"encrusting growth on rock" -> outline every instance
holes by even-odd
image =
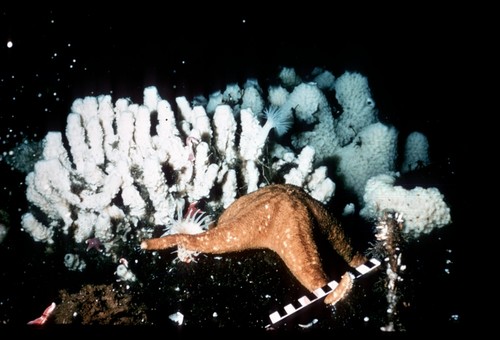
[[[356,267],[366,261],[366,257],[355,251],[337,220],[330,215],[322,204],[310,196],[300,187],[288,184],[277,184],[267,186],[237,199],[220,215],[216,226],[201,234],[174,234],[142,241],[141,248],[147,250],[159,250],[171,248],[175,246],[202,253],[218,254],[241,251],[249,249],[269,249],[277,253],[297,280],[310,291],[324,286],[328,283],[313,236],[313,229],[318,226],[326,236],[337,253],[352,267]],[[352,287],[352,277],[347,273],[342,276],[339,286],[325,298],[325,304],[336,304]]]

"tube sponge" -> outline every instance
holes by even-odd
[[[426,166],[430,163],[428,151],[429,145],[426,135],[416,131],[408,135],[406,140],[404,154],[404,158],[401,169],[402,173],[405,173],[419,168],[420,167]]]
[[[339,140],[339,144],[343,146],[351,142],[363,128],[378,121],[375,103],[372,97],[367,78],[359,73],[353,72],[344,72],[335,82],[336,97],[343,110],[343,112],[336,123],[336,133]]]
[[[337,175],[342,179],[344,187],[355,194],[361,202],[365,189],[365,185],[369,178],[381,174],[388,174],[395,171],[395,162],[397,154],[397,130],[392,126],[385,125],[381,123],[374,123],[362,129],[353,142],[339,149],[336,155],[339,161],[337,171]]]

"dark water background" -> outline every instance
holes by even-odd
[[[230,83],[243,84],[247,78],[256,78],[263,88],[274,80],[282,66],[295,68],[298,74],[307,74],[315,67],[323,67],[339,77],[345,70],[358,71],[367,77],[382,121],[394,125],[402,137],[415,130],[423,132],[429,139],[432,166],[427,171],[405,178],[405,185],[437,186],[444,195],[452,211],[452,224],[409,244],[405,252],[408,268],[404,292],[411,305],[400,316],[405,330],[418,332],[424,329],[459,330],[468,320],[468,311],[461,302],[465,254],[463,241],[465,210],[456,185],[461,181],[464,154],[471,152],[462,137],[462,120],[457,118],[467,109],[461,104],[460,69],[450,64],[472,42],[459,10],[454,15],[436,10],[381,16],[355,9],[327,10],[318,6],[283,11],[235,9],[214,5],[210,11],[195,11],[193,7],[161,10],[157,5],[140,8],[117,8],[106,10],[85,6],[70,9],[46,8],[30,11],[0,8],[0,152],[6,152],[25,139],[41,140],[49,130],[64,131],[70,106],[76,98],[111,93],[114,100],[127,96],[137,103],[142,102],[143,88],[154,84],[163,98],[173,103],[176,96],[208,95]],[[34,242],[20,228],[19,218],[26,209],[24,174],[1,162],[0,208],[8,214],[10,230],[0,249],[0,321],[7,326],[22,327],[41,312],[62,287],[107,280],[96,274],[89,277],[68,272],[54,254],[47,254],[43,246]],[[177,281],[192,286],[193,295],[187,300],[201,327],[262,328],[272,307],[260,301],[267,291],[291,299],[300,296],[301,289],[291,284],[285,289],[287,276],[279,261],[270,254],[259,253],[234,256],[218,262],[209,258],[201,259],[196,270],[180,267]],[[370,296],[371,287],[364,287],[349,307],[339,307],[338,318],[327,317],[322,326],[331,331],[365,329],[376,333],[385,316],[380,295]],[[143,294],[148,303],[160,298],[151,293],[166,284],[149,264],[140,275],[154,277]],[[166,317],[172,310],[167,299],[151,317],[156,325],[170,322]],[[211,324],[210,317],[214,304],[223,307],[216,324]],[[226,289],[220,290],[219,285],[207,286],[211,274]],[[247,271],[256,276],[254,282],[247,282]],[[375,321],[368,324],[361,320],[368,315]],[[257,267],[262,268],[264,278],[258,279]]]

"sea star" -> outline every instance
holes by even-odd
[[[89,251],[91,249],[95,249],[100,252],[102,252],[102,244],[99,238],[90,238],[86,240],[87,247],[87,251]]]
[[[158,238],[142,240],[141,249],[152,250],[168,249],[176,246],[196,252],[218,254],[253,249],[269,249],[277,253],[297,280],[311,292],[318,288],[325,286],[328,282],[327,277],[323,270],[318,250],[313,238],[313,228],[318,227],[323,231],[333,247],[352,268],[365,262],[366,258],[354,249],[337,220],[330,215],[322,204],[309,195],[300,187],[288,184],[275,184],[264,187],[241,197],[235,201],[221,214],[216,225],[205,232],[197,234],[173,234]],[[335,290],[324,299],[325,304],[336,304],[352,287],[352,276],[346,272]]]

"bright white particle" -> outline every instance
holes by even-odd
[[[171,320],[175,322],[179,325],[182,325],[184,317],[184,315],[182,313],[178,312],[175,313],[170,315],[169,318]]]
[[[7,44],[7,48],[12,48],[13,46],[13,42],[12,41],[8,41]]]

